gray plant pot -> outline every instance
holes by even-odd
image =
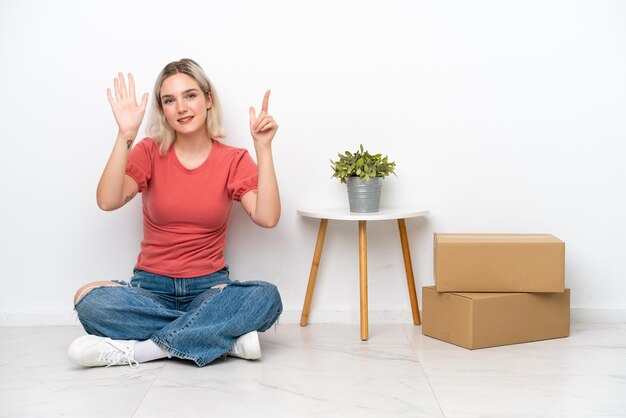
[[[350,177],[346,178],[350,210],[352,212],[360,213],[377,212],[379,211],[383,177],[376,177],[372,178],[368,181],[361,180],[359,177]]]

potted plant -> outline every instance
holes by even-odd
[[[391,174],[395,174],[395,162],[388,161],[388,157],[381,154],[371,155],[361,144],[358,151],[352,153],[346,150],[344,154],[338,154],[339,159],[336,161],[331,161],[331,167],[334,171],[333,177],[338,178],[342,183],[346,183],[347,187],[350,207],[350,211],[360,213],[375,212],[379,211],[380,198],[383,178]]]

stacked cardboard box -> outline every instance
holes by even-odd
[[[422,288],[423,303],[422,334],[472,349],[517,343],[569,336],[569,317],[570,291],[564,287],[564,242],[549,234],[446,234],[436,233],[434,237],[435,285]]]

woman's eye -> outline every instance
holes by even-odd
[[[187,99],[193,99],[197,96],[196,95],[195,93],[191,93],[187,95]]]
[[[173,100],[169,98],[165,99],[163,101],[164,104],[169,104],[173,102]]]

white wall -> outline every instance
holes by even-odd
[[[548,232],[566,241],[566,284],[572,288],[572,307],[581,311],[607,309],[626,318],[626,215],[624,150],[626,101],[626,3],[618,1],[465,2],[363,1],[189,1],[178,4],[155,0],[93,2],[0,1],[1,148],[0,152],[0,324],[72,322],[71,301],[75,289],[86,281],[129,278],[141,237],[140,200],[114,213],[100,212],[95,203],[95,187],[114,141],[116,127],[104,93],[117,71],[133,71],[140,91],[149,91],[157,74],[167,62],[188,56],[202,64],[216,85],[224,106],[229,144],[252,148],[247,126],[248,105],[259,105],[265,88],[273,89],[270,110],[281,125],[273,147],[283,202],[281,225],[269,231],[254,226],[237,206],[230,226],[228,258],[235,279],[261,278],[279,284],[286,310],[284,321],[297,321],[304,297],[318,223],[296,216],[297,207],[348,206],[344,186],[330,176],[329,159],[362,143],[372,151],[386,153],[397,162],[397,176],[385,180],[382,206],[413,206],[432,210],[427,219],[407,222],[418,287],[432,284],[432,232]],[[358,320],[358,258],[356,225],[331,221],[310,320]],[[372,319],[410,321],[409,307],[397,229],[393,221],[369,224],[370,311]]]

